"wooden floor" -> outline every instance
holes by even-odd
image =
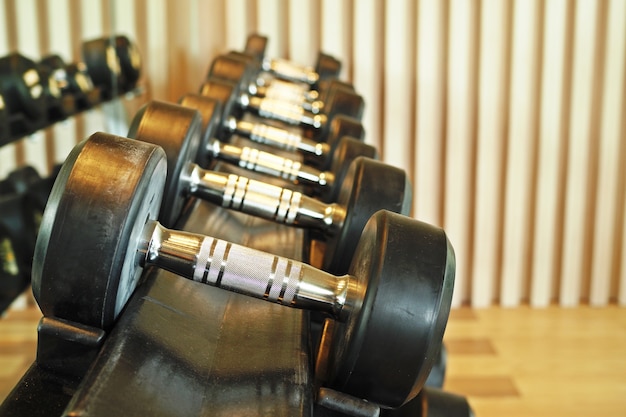
[[[468,396],[476,417],[555,416],[581,417],[598,416],[626,416],[626,309],[616,307],[563,309],[555,307],[535,310],[524,307],[515,309],[492,308],[481,310],[460,309],[452,312],[445,339],[449,355],[445,390]],[[24,310],[11,310],[0,322],[0,401],[4,398],[34,359],[36,347],[36,328],[40,315],[36,307],[32,305]]]

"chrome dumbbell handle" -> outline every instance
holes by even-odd
[[[328,313],[339,320],[356,304],[349,298],[357,298],[356,291],[350,291],[354,279],[350,276],[334,276],[303,263],[256,250],[211,237],[185,232],[166,229],[154,220],[146,223],[138,251],[140,266],[156,266],[186,278],[206,284],[287,306],[304,309],[311,309]]]
[[[319,129],[323,127],[327,120],[325,114],[315,114],[305,110],[300,104],[287,103],[281,100],[277,100],[265,98],[255,97],[245,93],[239,95],[239,104],[245,109],[253,109],[261,117],[280,121],[290,125],[298,126],[303,125]]]
[[[294,191],[237,175],[205,170],[194,164],[190,164],[186,177],[188,194],[192,195],[221,206],[284,224],[312,228],[331,234],[341,228],[346,214],[344,208],[337,204],[327,204]]]
[[[305,138],[301,135],[292,132],[287,129],[283,129],[260,123],[253,123],[237,119],[233,117],[229,117],[226,121],[225,126],[230,132],[244,136],[255,142],[271,146],[288,151],[298,151],[319,157],[329,155],[331,150],[327,143],[319,142]]]
[[[314,169],[297,161],[253,148],[247,147],[239,147],[232,145],[223,143],[218,140],[212,140],[207,147],[207,151],[213,158],[221,160],[237,165],[241,168],[286,180],[291,182],[317,186],[321,188],[327,188],[333,186],[335,178],[331,172],[325,172]]]
[[[317,115],[322,111],[324,106],[323,102],[311,98],[311,90],[304,90],[297,88],[297,85],[279,80],[277,80],[266,86],[260,86],[256,83],[251,83],[247,91],[254,96],[262,97],[266,99],[275,100],[296,104],[305,110]]]
[[[262,62],[262,68],[263,70],[271,73],[277,77],[294,82],[310,84],[314,84],[319,80],[319,76],[312,67],[297,65],[287,60],[281,59],[271,59],[265,58]]]

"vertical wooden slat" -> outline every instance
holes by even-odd
[[[475,138],[476,78],[476,57],[477,3],[471,0],[451,0],[449,6],[448,41],[447,96],[446,155],[444,221],[444,226],[455,249],[457,263],[453,306],[460,306],[462,302],[468,301],[468,293],[471,283],[470,279],[471,263],[470,234],[473,173],[473,146]]]
[[[484,0],[481,5],[480,49],[477,134],[476,178],[476,205],[474,223],[471,302],[473,307],[485,307],[493,303],[496,292],[496,284],[500,277],[499,263],[501,243],[502,211],[503,163],[505,143],[507,137],[506,126],[508,118],[508,70],[507,53],[509,37],[509,3],[498,0]]]
[[[55,23],[48,25],[48,39],[50,52],[60,55],[67,63],[72,62],[73,43],[80,43],[80,39],[72,39],[70,32],[69,12],[70,10],[68,0],[49,0],[46,17],[50,23]],[[55,124],[52,130],[54,138],[54,163],[60,163],[64,160],[76,142],[76,125],[75,118],[70,118],[63,122]]]
[[[622,96],[625,70],[626,32],[626,1],[614,0],[609,3],[607,33],[605,42],[607,51],[605,64],[603,98],[600,132],[599,138],[593,140],[599,147],[599,172],[596,186],[597,190],[592,260],[592,278],[590,297],[590,304],[597,306],[607,305],[609,299],[609,289],[614,265],[612,260],[617,254],[615,247],[617,232],[614,227],[619,194],[618,183],[621,143],[621,124],[625,114],[625,109]]]
[[[288,7],[288,17],[289,23],[288,27],[289,47],[288,54],[289,58],[295,62],[305,65],[312,65],[317,53],[320,48],[320,25],[319,4],[317,0],[289,0]]]
[[[621,243],[621,251],[620,260],[621,258],[620,266],[621,266],[619,275],[618,294],[618,304],[621,306],[626,306],[626,221],[623,219],[626,219],[626,188],[622,192],[622,197],[625,199],[622,203],[622,218]],[[624,127],[626,123],[622,122],[622,135],[626,135],[626,130]],[[626,187],[626,181],[622,181],[622,184]]]
[[[595,79],[595,59],[598,9],[600,4],[592,0],[581,0],[576,3],[572,85],[572,96],[568,143],[567,167],[565,201],[563,246],[560,303],[564,306],[575,306],[580,302],[583,277],[588,264],[586,222],[588,221],[587,214],[588,183],[590,163],[588,158],[591,144],[591,138],[593,106],[598,104],[593,101],[593,90]]]
[[[172,30],[170,26],[172,22],[167,16],[168,10],[166,6],[166,0],[150,0],[146,9],[148,25],[147,26],[147,44],[138,46],[146,50],[146,54],[143,60],[144,67],[148,74],[147,76],[150,87],[152,98],[156,99],[165,100],[168,98],[168,86],[170,83],[170,73],[168,52],[169,48],[168,33]]]
[[[342,62],[341,78],[350,80],[352,72],[352,65],[351,61],[352,57],[351,50],[352,33],[351,10],[347,7],[351,4],[347,1],[323,0],[321,14],[321,50],[334,56]]]
[[[226,49],[231,49],[240,50],[244,48],[247,34],[247,0],[230,0],[225,1],[226,9]]]
[[[445,73],[447,47],[446,38],[447,11],[445,1],[421,0],[418,4],[417,39],[417,87],[417,98],[415,118],[416,123],[415,169],[414,192],[415,216],[421,220],[438,225],[442,224],[443,177],[444,167],[443,154],[445,135]]]
[[[82,23],[81,28],[82,32],[81,37],[84,41],[104,36],[104,31],[102,11],[102,0],[91,0],[88,6],[84,4],[80,10],[81,14],[80,18]],[[105,122],[103,112],[99,109],[94,109],[85,113],[83,117],[84,124],[82,123],[84,130],[80,136],[84,138],[89,136],[95,132],[104,130]]]
[[[537,186],[534,210],[535,214],[531,277],[532,281],[530,299],[530,304],[539,307],[546,307],[552,300],[552,288],[558,268],[560,233],[559,221],[562,205],[560,197],[562,193],[562,174],[565,131],[565,113],[568,107],[566,101],[566,80],[569,80],[567,54],[568,45],[567,32],[570,3],[566,0],[556,0],[545,3],[545,20],[543,43],[542,74],[539,123],[539,142],[537,172]]]
[[[383,28],[382,19],[383,4],[377,0],[361,0],[354,3],[354,51],[353,82],[358,92],[364,97],[366,105],[363,120],[362,120],[366,133],[366,141],[382,150],[382,124],[381,117],[383,112],[381,88],[382,84],[381,79],[384,65],[383,58],[382,34]]]
[[[531,218],[532,177],[537,127],[537,85],[538,81],[537,66],[539,58],[538,40],[540,24],[539,17],[539,2],[534,0],[519,0],[514,3],[512,45],[510,105],[509,110],[508,150],[506,172],[503,252],[502,259],[502,273],[501,304],[505,306],[518,306],[523,295],[522,290],[523,283],[528,274],[528,267]]]
[[[197,62],[198,68],[198,78],[194,79],[195,85],[193,92],[196,92],[202,81],[206,76],[211,60],[219,53],[225,52],[225,25],[224,21],[225,11],[225,6],[223,1],[213,1],[211,2],[199,1],[197,15],[195,18],[198,22],[198,28],[197,32],[199,56]],[[237,49],[243,49],[242,44]]]
[[[258,32],[269,37],[269,41],[266,52],[271,57],[282,57],[286,56],[288,52],[286,38],[287,32],[286,17],[286,1],[280,0],[257,0],[257,14],[258,18],[257,23]],[[245,28],[244,31],[245,34],[249,33],[249,28]],[[244,46],[242,41],[240,49]]]
[[[182,0],[178,2],[166,2],[167,12],[168,40],[168,64],[170,77],[168,81],[169,86],[168,97],[168,101],[176,101],[179,97],[188,92],[197,90],[200,80],[199,75],[194,75],[195,78],[191,78],[190,74],[194,73],[195,65],[193,59],[194,58],[189,52],[188,46],[191,41],[192,34],[189,27],[189,21],[195,17],[195,11],[191,11],[192,0]]]
[[[384,76],[384,144],[382,152],[385,162],[407,170],[410,176],[412,169],[413,122],[414,90],[415,80],[413,76],[415,63],[414,54],[415,46],[412,31],[415,27],[412,23],[415,13],[414,2],[410,0],[396,0],[385,3],[385,13]]]
[[[18,48],[20,53],[35,61],[39,61],[41,57],[41,49],[39,44],[37,31],[38,13],[35,0],[23,0],[15,3],[16,11],[16,20]],[[23,140],[24,160],[24,164],[31,165],[42,175],[47,175],[48,171],[48,167],[46,149],[45,134],[42,130],[34,133]]]

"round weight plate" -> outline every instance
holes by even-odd
[[[116,53],[119,59],[121,74],[122,74],[120,87],[123,92],[127,92],[133,90],[136,86],[141,74],[141,57],[138,49],[135,43],[130,41],[126,36],[116,36],[114,39]]]
[[[159,146],[164,149],[167,159],[168,172],[160,214],[159,221],[166,227],[173,227],[180,215],[188,196],[187,192],[188,184],[185,178],[186,171],[197,156],[201,137],[201,129],[202,123],[199,115],[196,110],[170,103],[155,101],[151,101],[140,109],[135,116],[130,126],[128,137]]]
[[[346,212],[344,221],[340,229],[332,237],[328,238],[323,258],[324,269],[338,276],[347,272],[363,228],[373,214],[378,211],[383,209],[407,215],[411,209],[412,188],[409,180],[403,170],[366,157],[358,157],[351,163],[340,187],[337,203],[345,208]]]
[[[342,65],[340,61],[330,55],[319,52],[317,58],[315,67],[315,71],[318,75],[320,80],[330,79],[334,78],[338,78],[340,74]]]
[[[83,60],[87,68],[88,73],[94,85],[101,89],[103,95],[110,98],[117,93],[118,85],[115,81],[119,79],[121,75],[120,62],[114,47],[110,43],[110,38],[100,38],[84,42],[81,47]]]
[[[207,78],[200,87],[200,95],[217,100],[222,104],[222,115],[221,120],[225,121],[228,117],[232,116],[239,118],[243,115],[243,111],[239,108],[238,101],[239,89],[235,83],[226,80],[210,78]]]
[[[363,125],[360,120],[344,115],[340,114],[331,119],[328,128],[328,133],[325,140],[332,148],[336,147],[338,140],[345,136],[348,136],[361,141],[364,141],[365,131]]]
[[[335,178],[334,182],[335,186],[333,186],[330,194],[325,198],[329,202],[337,200],[341,187],[349,167],[353,160],[361,156],[372,159],[378,159],[378,153],[375,147],[353,138],[349,136],[343,136],[338,142],[338,144],[333,151],[331,159],[330,171],[334,174]]]
[[[361,120],[365,106],[363,97],[357,94],[353,91],[342,87],[338,87],[329,90],[327,98],[324,105],[324,111],[328,118],[331,119],[340,114],[352,117],[356,119]]]
[[[216,57],[213,61],[210,67],[206,79],[215,78],[230,81],[242,86],[251,81],[253,76],[250,65],[242,59],[232,55],[221,55]]]
[[[256,34],[250,34],[247,39],[244,50],[245,53],[254,56],[257,60],[263,59],[266,49],[268,41],[267,37]]]
[[[211,162],[211,156],[207,149],[208,143],[215,137],[221,122],[222,110],[222,104],[217,100],[213,99],[196,94],[186,94],[179,100],[179,104],[198,111],[202,120],[202,128],[201,139],[198,148],[198,154],[194,161],[203,167],[209,166]]]
[[[349,271],[358,281],[354,289],[362,294],[362,303],[354,308],[345,321],[338,323],[330,354],[330,384],[332,388],[378,404],[384,407],[399,407],[416,396],[422,387],[441,347],[443,335],[449,314],[454,283],[455,265],[454,251],[442,229],[385,210],[375,214],[365,227]]]
[[[39,122],[46,117],[47,111],[47,106],[42,77],[35,62],[17,53],[12,53],[0,59],[0,92],[3,96],[5,106],[13,113],[22,113],[34,122]]]
[[[58,175],[44,214],[34,255],[32,281],[34,294],[44,315],[56,317],[108,330],[134,290],[141,273],[137,255],[137,243],[140,239],[146,220],[157,219],[166,177],[167,163],[162,149],[153,145],[103,133],[95,133],[72,150]]]
[[[328,95],[333,89],[338,88],[343,88],[350,91],[357,92],[354,88],[353,84],[343,81],[335,79],[329,79],[327,80],[323,80],[319,82],[319,95],[318,100],[324,102],[328,99]]]

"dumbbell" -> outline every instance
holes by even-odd
[[[40,65],[55,79],[62,96],[72,102],[73,112],[89,109],[99,102],[100,89],[95,88],[87,70],[85,63],[81,62],[68,64],[58,55],[53,54],[45,57],[40,61]]]
[[[207,77],[225,79],[240,84],[241,90],[255,97],[281,100],[294,104],[298,104],[306,110],[316,114],[322,111],[333,90],[338,89],[346,90],[346,94],[355,95],[354,87],[348,83],[333,79],[321,81],[318,86],[318,90],[310,90],[303,85],[279,80],[272,80],[263,75],[261,63],[248,54],[232,51],[227,54],[215,58],[210,66]],[[347,108],[348,114],[358,118],[363,111],[356,100],[353,108]]]
[[[249,86],[254,83],[257,78],[258,69],[254,61],[230,54],[217,56],[213,61],[208,72],[206,79],[225,79],[237,84],[239,95],[238,100],[241,107],[263,115],[263,117],[282,121],[291,125],[300,125],[317,128],[327,119],[331,119],[338,114],[344,114],[358,119],[362,117],[364,106],[363,98],[350,88],[345,88],[338,84],[331,84],[327,89],[323,104],[324,114],[315,114],[307,111],[302,107],[302,103],[298,104],[286,103],[282,100],[274,100],[251,95],[249,91]]]
[[[73,149],[60,172],[44,215],[34,259],[33,291],[43,314],[109,331],[134,290],[144,267],[159,267],[186,278],[286,306],[323,312],[333,318],[340,330],[332,342],[331,373],[325,383],[334,389],[388,407],[399,407],[419,392],[440,346],[450,308],[455,266],[454,252],[444,232],[440,229],[404,216],[385,211],[377,212],[368,222],[362,234],[348,275],[335,276],[306,264],[206,236],[167,229],[156,222],[166,182],[167,159],[162,149],[154,145],[97,132]]]
[[[378,159],[376,148],[361,141],[347,136],[338,139],[329,157],[330,167],[325,172],[303,164],[302,160],[287,158],[271,153],[245,146],[241,147],[226,143],[214,138],[217,130],[221,123],[222,111],[221,103],[216,100],[195,94],[186,94],[179,101],[180,105],[197,110],[202,118],[202,130],[198,156],[194,159],[201,167],[210,167],[212,160],[221,160],[249,170],[310,187],[314,195],[319,195],[322,200],[328,202],[335,201],[338,195],[342,181],[352,160],[359,156],[363,156],[374,159]]]
[[[288,189],[236,175],[202,169],[192,161],[196,159],[201,138],[202,122],[197,111],[170,103],[152,101],[138,111],[130,125],[128,137],[160,146],[165,150],[168,162],[168,178],[159,219],[166,227],[171,227],[179,217],[185,203],[191,195],[218,205],[277,222],[293,226],[310,228],[322,234],[327,244],[323,259],[324,269],[341,275],[347,271],[363,227],[372,214],[381,209],[408,214],[411,204],[411,187],[404,171],[368,158],[359,157],[352,162],[344,178],[336,203],[327,204]]]
[[[27,286],[30,278],[30,259],[32,259],[32,250],[30,250],[26,222],[24,195],[30,186],[40,180],[39,174],[34,168],[27,166],[16,169],[0,182],[0,312],[4,311]]]
[[[314,88],[321,80],[338,78],[341,70],[341,62],[330,55],[319,52],[314,68],[298,65],[286,60],[266,58],[265,53],[266,46],[268,41],[266,37],[256,34],[250,34],[247,39],[244,52],[262,62],[262,69],[267,72],[278,78],[309,85]]]
[[[19,271],[20,279],[29,282],[33,254],[39,226],[48,197],[60,166],[55,167],[49,176],[42,178],[35,169],[29,166],[25,166],[17,169],[10,173],[7,178],[0,182],[0,225],[5,247],[5,254],[10,254],[15,261]]]
[[[44,93],[48,90],[59,94],[55,79],[49,81],[44,79],[37,64],[32,60],[16,52],[0,58],[0,93],[3,97],[8,119],[17,118],[23,119],[25,124],[31,126],[39,126],[46,120],[48,108],[48,96]]]
[[[136,45],[125,36],[119,36],[106,37],[90,40],[83,43],[81,48],[82,56],[94,85],[100,88],[104,94],[104,98],[109,99],[117,95],[132,91],[136,86],[141,74],[141,58]]]
[[[28,165],[16,169],[9,173],[6,178],[0,181],[0,196],[6,196],[12,194],[22,194],[27,191],[29,187],[41,179],[40,175],[34,167]]]
[[[287,128],[278,127],[267,124],[242,119],[243,113],[237,106],[237,88],[235,84],[224,80],[206,80],[199,93],[203,96],[218,100],[223,104],[222,122],[217,135],[222,138],[235,134],[242,136],[258,143],[289,151],[299,151],[309,163],[321,169],[329,169],[331,162],[330,156],[337,140],[344,136],[348,136],[359,139],[364,137],[364,127],[358,120],[342,115],[338,115],[329,122],[325,133],[318,138],[325,141],[321,142],[306,137],[302,134],[293,131]]]

